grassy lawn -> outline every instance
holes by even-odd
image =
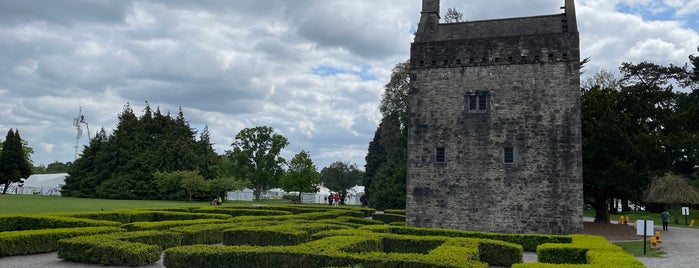
[[[650,246],[649,241],[646,241],[647,245],[646,246],[646,255],[643,254],[644,249],[644,245],[643,241],[633,241],[629,242],[620,242],[612,243],[621,247],[624,251],[631,254],[635,257],[662,257],[665,253],[660,250],[651,250]]]
[[[134,200],[117,200],[63,197],[59,196],[31,195],[0,195],[0,214],[38,214],[49,213],[72,212],[98,211],[105,210],[147,208],[167,208],[189,206],[196,206],[198,207],[210,205],[208,202],[200,202],[168,201]],[[238,201],[225,202],[223,206],[252,206],[254,202]],[[281,204],[286,204],[287,200],[266,200],[259,203],[268,205]]]

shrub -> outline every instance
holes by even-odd
[[[121,227],[129,231],[144,230],[166,230],[175,227],[203,224],[213,224],[217,223],[219,224],[229,222],[229,221],[218,219],[197,219],[195,220],[172,220],[168,221],[148,222],[137,222],[125,224],[121,225]]]
[[[51,215],[2,215],[0,218],[0,232],[11,231],[32,230],[58,228],[88,227],[105,226],[110,226],[115,227],[119,225],[119,222],[101,220],[83,219]]]
[[[389,214],[383,213],[385,214],[374,214],[372,215],[372,219],[381,221],[387,224],[394,222],[405,222],[405,215],[395,214]]]
[[[71,238],[59,240],[58,245],[58,258],[77,262],[107,265],[136,266],[148,265],[154,263],[160,259],[161,251],[164,249],[181,245],[181,235],[175,232],[159,231],[139,231],[137,232],[131,232],[101,235],[85,236]]]
[[[65,228],[53,229],[31,230],[20,231],[0,232],[0,256],[23,255],[50,252],[57,250],[57,244],[58,240],[71,237],[89,235],[106,233],[123,232],[123,229],[115,227],[82,227],[78,228]]]
[[[383,211],[385,212],[383,213],[388,214],[392,214],[405,215],[406,213],[405,209],[387,209]]]

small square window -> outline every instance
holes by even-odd
[[[445,161],[445,148],[443,147],[437,147],[436,150],[436,157],[435,162],[440,163],[444,163]]]
[[[476,92],[469,95],[468,96],[468,108],[470,112],[487,112],[489,109],[490,104],[489,103],[489,96],[488,92]]]
[[[504,163],[507,164],[513,164],[514,162],[514,148],[510,147],[505,147],[504,150]]]

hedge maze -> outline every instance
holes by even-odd
[[[16,215],[0,215],[0,256],[24,255],[57,251],[59,258],[75,262],[107,265],[140,266],[155,263],[163,256],[163,263],[167,268],[186,267],[444,267],[486,267],[490,266],[533,267],[644,267],[642,263],[601,237],[584,235],[523,235],[474,232],[443,229],[405,227],[399,222],[404,221],[404,211],[389,211],[385,214],[375,214],[374,209],[344,208],[328,208],[298,205],[294,206],[273,206],[249,208],[229,207],[177,208],[162,210],[135,210],[26,216]],[[523,251],[536,252],[539,263],[522,263]]]

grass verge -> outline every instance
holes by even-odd
[[[633,255],[635,257],[645,257],[656,258],[663,257],[664,253],[661,250],[662,248],[658,250],[651,250],[650,246],[649,241],[646,241],[647,245],[646,246],[646,253],[644,256],[644,245],[643,241],[630,241],[626,242],[615,242],[612,244],[619,246],[626,252]]]

